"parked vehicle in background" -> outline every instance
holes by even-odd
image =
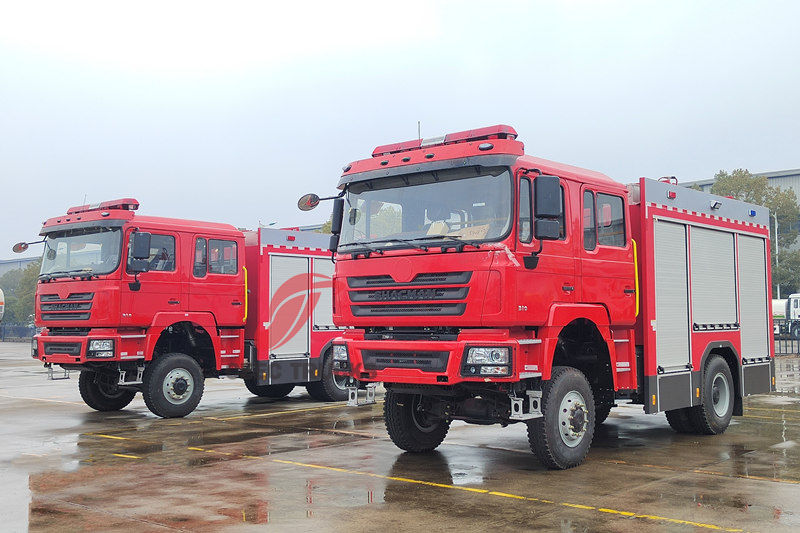
[[[193,411],[201,399],[205,378],[228,376],[241,377],[249,391],[261,397],[283,398],[297,385],[305,386],[313,398],[326,401],[346,400],[344,382],[332,374],[331,341],[339,333],[332,320],[331,301],[332,264],[325,234],[260,228],[256,231],[242,231],[224,224],[137,215],[139,203],[132,198],[70,208],[65,215],[49,219],[43,224],[44,252],[36,294],[36,325],[44,328],[32,341],[32,356],[42,361],[55,379],[54,367],[80,371],[79,388],[86,405],[103,412],[123,409],[140,390],[149,409],[160,417],[182,417]],[[14,250],[28,247],[22,242]]]
[[[772,304],[772,312],[774,321],[774,334],[783,337],[790,337],[794,339],[800,339],[800,293],[795,293],[790,295],[785,299],[777,300],[773,299]]]
[[[526,422],[531,448],[545,466],[562,469],[580,465],[588,452],[596,426],[604,421],[618,398],[642,405],[646,413],[666,412],[671,427],[682,433],[722,434],[734,415],[742,415],[742,398],[774,387],[771,329],[768,211],[762,207],[681,187],[674,182],[643,179],[627,187],[600,173],[526,155],[514,129],[505,125],[376,147],[371,158],[347,164],[339,182],[340,197],[334,200],[332,249],[336,249],[334,322],[349,327],[333,344],[335,370],[349,377],[351,404],[373,402],[372,385],[383,381],[387,391],[383,410],[389,436],[397,446],[412,453],[433,450],[444,440],[452,419],[482,424]],[[308,195],[298,204],[305,209],[318,203],[317,195]]]
[[[4,315],[5,305],[4,294],[1,288],[0,290],[0,322],[1,322]]]

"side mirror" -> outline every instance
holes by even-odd
[[[558,219],[561,213],[561,190],[559,178],[555,176],[541,175],[534,180],[535,198],[534,214],[536,218]]]
[[[16,244],[12,247],[12,251],[15,253],[21,253],[27,250],[29,246],[29,244],[25,242],[20,242]]]
[[[129,262],[128,271],[136,274],[146,272],[149,270],[149,263],[147,259],[133,259]]]
[[[546,219],[536,219],[535,224],[534,235],[537,240],[558,240],[560,237],[560,224],[558,220]]]
[[[142,232],[136,232],[131,235],[132,243],[132,250],[131,255],[133,260],[144,260],[148,259],[150,255],[151,235],[150,233]],[[132,269],[133,262],[131,262],[131,267]],[[146,269],[140,271],[142,272],[146,271]]]
[[[320,203],[320,199],[318,195],[311,193],[304,195],[298,200],[298,208],[303,211],[309,211],[317,207]]]
[[[335,235],[339,235],[341,233],[341,229],[343,220],[344,204],[344,198],[335,198],[333,202],[333,209],[332,216],[331,233]]]
[[[335,235],[331,235],[329,242],[329,250],[333,253],[335,253],[338,247],[339,240],[340,236],[337,234],[333,234]]]

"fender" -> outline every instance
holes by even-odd
[[[218,371],[221,365],[220,354],[220,344],[219,337],[217,333],[217,325],[213,314],[209,312],[163,312],[156,313],[151,324],[148,328],[146,348],[145,351],[145,361],[152,360],[153,352],[156,344],[163,330],[172,325],[179,322],[189,322],[196,326],[201,327],[206,330],[210,337],[213,345],[216,367]]]
[[[606,345],[609,355],[612,370],[616,368],[616,356],[609,325],[610,320],[607,309],[603,305],[595,304],[578,304],[559,303],[551,305],[548,315],[546,325],[541,328],[539,337],[543,339],[543,359],[541,369],[543,379],[550,379],[552,369],[552,365],[559,336],[564,328],[573,321],[579,319],[584,319],[594,324],[598,329]],[[616,372],[612,372],[616,389]]]

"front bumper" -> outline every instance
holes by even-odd
[[[542,343],[540,339],[516,338],[507,330],[485,329],[462,332],[456,340],[438,341],[416,340],[379,340],[365,339],[362,330],[349,330],[334,343],[347,345],[348,354],[347,370],[334,370],[338,375],[347,375],[360,382],[377,382],[434,385],[451,385],[460,383],[503,382],[517,382],[524,379],[541,377],[541,359]],[[505,347],[509,349],[509,373],[505,375],[484,375],[470,372],[471,365],[463,364],[469,347]]]
[[[32,342],[32,357],[48,364],[62,364],[79,365],[91,363],[115,362],[144,359],[146,335],[142,334],[123,334],[113,329],[93,329],[86,336],[72,335],[51,335],[45,330],[41,333],[34,336]],[[109,338],[114,341],[113,357],[91,357],[88,350],[89,341]]]

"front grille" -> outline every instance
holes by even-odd
[[[64,320],[88,320],[90,317],[90,313],[42,313],[41,317],[43,321]]]
[[[364,340],[373,340],[426,341],[430,342],[441,341],[456,341],[460,330],[457,328],[448,328],[436,327],[417,329],[419,328],[405,328],[401,327],[383,328],[376,327],[374,328],[367,328],[364,335]]]
[[[444,303],[440,304],[419,304],[397,305],[365,305],[351,306],[352,314],[359,317],[381,316],[458,316],[463,315],[466,309],[466,303]]]
[[[350,288],[393,287],[416,285],[439,285],[462,284],[468,283],[471,278],[472,271],[464,271],[462,272],[422,273],[418,274],[409,282],[395,282],[392,277],[388,275],[374,276],[348,277],[347,282]]]
[[[87,336],[91,328],[60,327],[52,327],[48,329],[48,334],[51,336]]]
[[[42,303],[40,307],[42,311],[73,311],[90,310],[93,302],[60,302],[58,303]]]
[[[81,343],[66,343],[44,342],[44,355],[64,354],[77,356],[80,355]]]
[[[91,317],[91,312],[78,312],[81,311],[90,311],[92,307],[92,301],[94,294],[90,292],[72,293],[65,298],[60,298],[58,294],[43,294],[39,296],[41,316],[43,321],[72,320],[87,320]]]
[[[404,368],[417,369],[427,372],[442,372],[446,370],[449,357],[449,352],[445,351],[396,351],[374,350],[362,350],[361,354],[365,370],[382,370],[388,368]]]
[[[446,288],[415,288],[380,290],[356,291],[349,291],[350,298],[352,302],[407,301],[434,300],[460,300],[465,299],[469,291],[469,287],[448,287]]]
[[[390,275],[347,277],[347,284],[352,290],[348,291],[353,316],[360,317],[413,316],[462,316],[466,309],[466,299],[470,288],[468,284],[472,275],[472,271],[438,272],[417,274],[410,282],[396,282]],[[441,285],[462,285],[444,287]],[[386,305],[379,304],[387,301]]]

